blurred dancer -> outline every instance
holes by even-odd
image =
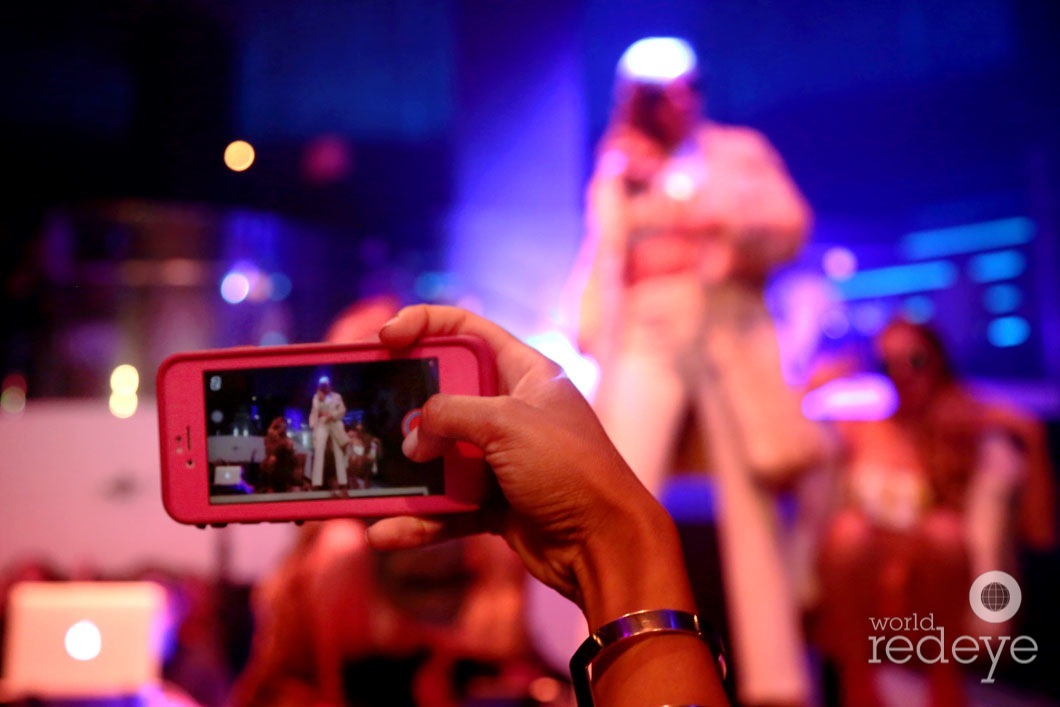
[[[988,570],[1016,571],[1016,539],[1035,549],[1049,549],[1054,543],[1054,490],[1042,426],[1021,412],[981,401],[971,394],[954,373],[939,337],[930,328],[896,319],[876,339],[877,354],[898,395],[898,406],[892,417],[877,421],[842,422],[835,425],[843,445],[842,474],[844,504],[831,523],[821,548],[820,640],[837,665],[843,705],[869,706],[883,704],[876,690],[869,637],[880,632],[873,629],[868,617],[930,616],[934,631],[944,627],[946,636],[988,636],[1007,631],[1006,624],[969,623],[968,594],[973,578]],[[966,704],[959,664],[951,659],[927,665],[932,704],[953,707]],[[915,643],[925,635],[914,627],[908,637]]]
[[[362,421],[358,420],[354,426],[347,431],[349,441],[348,454],[348,473],[353,476],[355,482],[359,487],[366,488],[370,486],[372,479],[379,474],[379,465],[382,449],[382,444],[380,439],[366,430]]]
[[[687,408],[693,405],[721,492],[719,532],[733,632],[736,672],[741,699],[749,703],[805,703],[808,691],[792,594],[777,542],[777,520],[770,486],[785,483],[817,459],[819,434],[801,415],[796,397],[783,380],[776,334],[763,297],[763,287],[772,269],[796,256],[805,239],[811,212],[770,143],[754,130],[704,121],[696,55],[686,42],[671,38],[648,38],[631,45],[619,61],[611,122],[601,142],[587,197],[588,229],[580,260],[586,275],[579,325],[579,346],[600,362],[602,377],[595,404],[605,428],[631,467],[654,494],[660,491]]]
[[[294,480],[296,461],[294,445],[287,432],[287,422],[282,416],[278,416],[270,423],[264,439],[265,453],[265,458],[260,467],[261,478],[260,482],[261,490],[268,492],[283,492],[289,489]]]

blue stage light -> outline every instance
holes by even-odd
[[[901,248],[906,258],[913,260],[921,260],[1010,247],[1025,244],[1033,239],[1035,232],[1034,222],[1021,216],[948,228],[921,231],[908,234],[902,240]]]
[[[923,324],[929,321],[934,317],[936,310],[934,301],[929,297],[922,295],[915,295],[906,299],[903,304],[903,312],[906,318],[915,323],[919,324]]]
[[[1022,303],[1023,295],[1021,290],[1015,285],[1008,283],[1003,283],[988,287],[983,294],[983,307],[992,314],[1004,314],[1012,312],[1018,309]]]
[[[1013,316],[1008,316],[993,320],[988,327],[988,339],[995,347],[1006,348],[1017,346],[1027,341],[1031,332],[1030,324],[1023,317]]]
[[[975,256],[969,260],[967,267],[969,277],[976,282],[982,283],[1013,279],[1021,275],[1026,270],[1026,257],[1019,251],[1010,249],[991,253],[986,253]]]
[[[835,284],[845,300],[878,298],[930,291],[947,289],[955,284],[958,276],[958,269],[951,261],[930,261],[861,271],[844,281]]]

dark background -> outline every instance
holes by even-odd
[[[109,0],[95,3],[42,2],[11,7],[0,30],[0,144],[10,180],[2,214],[4,306],[2,369],[28,376],[32,395],[94,395],[118,358],[149,370],[170,350],[202,346],[318,339],[338,309],[366,294],[390,290],[406,299],[469,302],[520,333],[531,333],[550,317],[579,237],[581,190],[608,113],[614,61],[631,40],[653,33],[685,35],[698,48],[708,71],[708,110],[715,119],[759,127],[776,145],[817,212],[809,265],[830,245],[845,245],[869,268],[901,261],[896,244],[909,232],[1020,216],[1034,222],[1019,314],[1031,324],[1027,341],[1011,348],[989,345],[981,288],[962,282],[930,305],[968,374],[1048,385],[1027,398],[1042,410],[1058,410],[1057,290],[1058,92],[1057,14],[1051,3],[983,0],[755,2],[507,2],[482,0],[355,2]],[[282,272],[293,285],[287,298],[230,305],[219,299],[217,285],[229,267],[248,260],[262,273]],[[228,171],[220,159],[225,145],[237,137],[255,144],[258,160],[245,174]],[[175,258],[189,267],[177,274],[164,267]]]

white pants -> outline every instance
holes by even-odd
[[[343,447],[347,440],[345,431],[340,422],[321,422],[313,430],[313,442],[314,446],[311,485],[315,487],[322,486],[324,461],[329,440],[330,440],[335,462],[338,483],[343,486],[347,485],[347,464],[346,455]]]
[[[767,311],[757,293],[707,292],[694,277],[676,276],[646,280],[629,288],[625,296],[619,346],[610,362],[602,362],[602,378],[594,404],[603,424],[619,451],[649,490],[658,495],[669,467],[677,436],[689,405],[694,405],[719,489],[718,531],[740,699],[749,702],[806,702],[811,691],[793,584],[785,568],[775,497],[752,471],[744,438],[755,426],[770,425],[770,420],[742,424],[748,408],[730,393],[735,386],[741,396],[769,395],[782,382],[778,347]],[[755,375],[754,368],[774,368]]]

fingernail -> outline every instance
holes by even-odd
[[[400,319],[408,307],[402,307],[389,319],[382,325],[381,330],[386,328],[390,326]]]
[[[406,457],[411,459],[415,453],[419,444],[418,439],[418,428],[410,431],[402,443],[402,452]]]

